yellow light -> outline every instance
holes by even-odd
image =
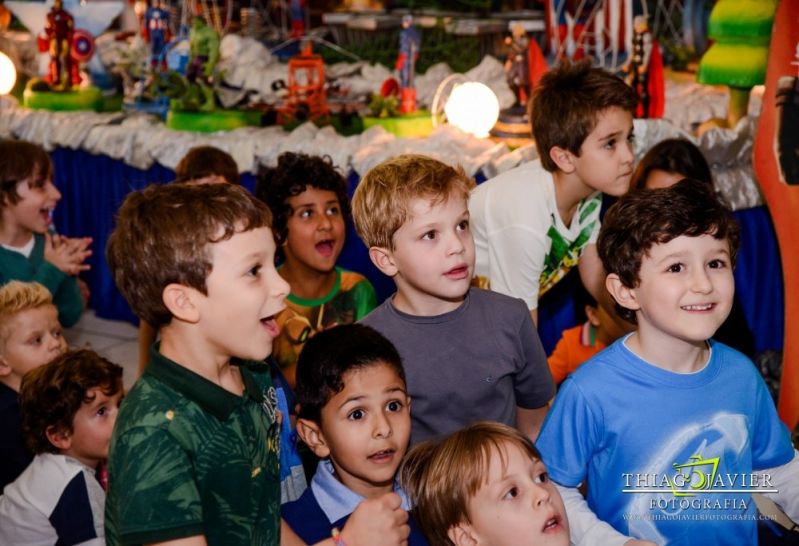
[[[9,93],[16,83],[16,70],[14,65],[10,58],[2,52],[0,52],[0,96]]]
[[[454,87],[446,103],[444,110],[449,123],[468,133],[480,138],[484,138],[488,136],[490,130],[497,121],[499,113],[499,102],[493,91],[484,84],[477,82],[467,82]]]

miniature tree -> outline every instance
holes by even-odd
[[[732,127],[746,113],[750,91],[753,86],[764,83],[770,37],[773,19],[776,8],[776,0],[719,0],[711,11],[708,28],[708,36],[716,41],[701,58],[698,75],[698,81],[705,84],[726,85],[730,87],[730,102],[728,121]]]

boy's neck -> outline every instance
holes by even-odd
[[[565,226],[569,227],[579,204],[583,200],[596,192],[596,190],[586,185],[577,177],[576,173],[565,173],[559,169],[552,173],[555,191],[555,199],[559,214]]]
[[[313,300],[322,298],[328,295],[335,285],[337,277],[337,272],[335,268],[326,272],[322,272],[301,266],[292,261],[287,260],[279,269],[279,273],[284,280],[289,283],[291,294],[299,298]]]
[[[9,375],[0,376],[0,384],[4,385],[15,392],[19,393],[21,384],[21,377],[20,377],[12,371]]]
[[[453,311],[460,307],[464,302],[466,298],[466,293],[462,297],[455,300],[446,300],[430,296],[422,300],[415,298],[408,298],[399,285],[398,289],[391,300],[394,307],[398,310],[409,315],[429,317],[442,315]]]
[[[30,242],[34,235],[34,232],[17,225],[10,225],[10,223],[4,221],[0,227],[0,244],[17,248],[21,248]]]
[[[161,339],[159,349],[161,355],[228,391],[239,396],[244,393],[244,384],[238,367],[230,365],[231,356],[216,354],[206,341],[196,335],[197,331],[190,326],[174,323],[176,319],[173,319],[173,323],[164,327],[160,331]]]
[[[643,333],[639,330],[631,334],[626,341],[626,347],[639,357],[652,365],[670,372],[680,374],[688,374],[700,371],[707,363],[710,351],[708,343],[705,341],[694,343],[678,340],[670,337],[666,339],[664,333]]]

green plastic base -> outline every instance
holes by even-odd
[[[697,77],[697,81],[704,84],[716,85],[720,84],[743,88],[749,88],[761,84],[765,81],[765,74],[768,57],[768,48],[763,46],[737,45],[722,43],[715,43],[710,47],[701,60]]]
[[[100,89],[91,86],[70,91],[59,92],[47,91],[34,91],[26,89],[23,94],[23,105],[28,108],[55,111],[99,110],[102,104],[102,97]]]
[[[227,131],[247,126],[260,126],[262,114],[257,111],[249,111],[219,110],[212,112],[187,112],[170,110],[167,115],[166,126],[175,130],[199,132],[210,132]]]
[[[430,135],[433,129],[432,120],[430,112],[425,110],[420,110],[411,114],[405,114],[398,117],[389,118],[363,117],[364,130],[376,125],[381,126],[387,131],[399,137],[424,137]]]

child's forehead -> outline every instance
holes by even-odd
[[[375,360],[368,363],[353,367],[343,372],[341,378],[342,384],[345,389],[353,383],[363,379],[366,375],[379,377],[379,383],[383,383],[387,385],[396,383],[398,381],[405,385],[405,383],[398,373],[395,366],[383,360]]]

